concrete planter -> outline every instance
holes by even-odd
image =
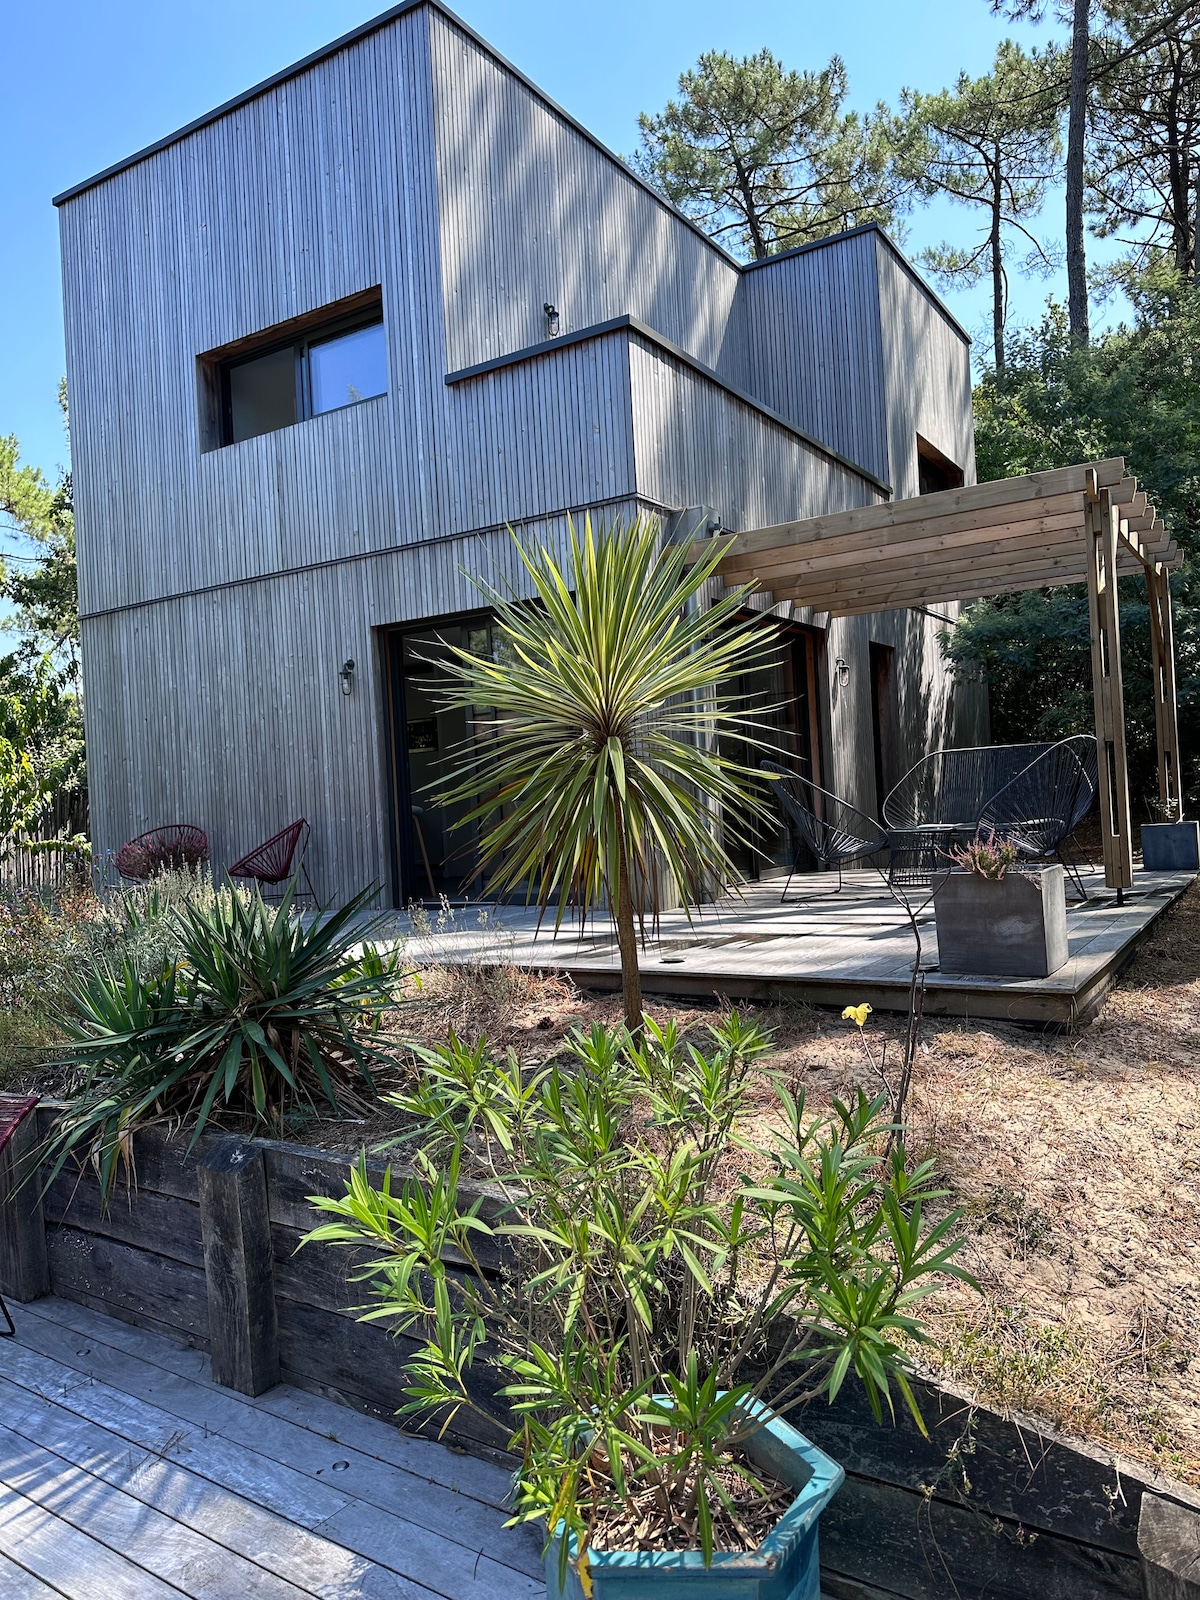
[[[1141,829],[1141,843],[1144,869],[1150,871],[1200,871],[1200,821],[1182,821],[1173,823],[1144,824]]]
[[[785,1421],[774,1417],[744,1444],[748,1457],[796,1489],[798,1496],[760,1548],[750,1553],[715,1553],[707,1569],[698,1550],[671,1552],[594,1551],[589,1554],[594,1600],[648,1600],[652,1596],[672,1597],[697,1596],[697,1600],[820,1600],[818,1525],[820,1514],[844,1482],[844,1469]],[[559,1544],[556,1539],[546,1553],[547,1600],[583,1600],[584,1591],[576,1569],[568,1566],[566,1586],[558,1584]]]
[[[1069,954],[1065,905],[1064,867],[1057,864],[1026,871],[1009,870],[999,881],[958,870],[950,872],[934,893],[940,970],[945,973],[981,974],[1002,976],[1047,977],[1065,963]]]

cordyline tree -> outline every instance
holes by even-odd
[[[1005,40],[997,50],[992,73],[976,80],[962,73],[953,88],[933,95],[905,89],[902,99],[913,137],[905,159],[916,182],[924,195],[945,194],[955,201],[984,212],[984,224],[977,242],[967,246],[945,244],[922,252],[921,260],[944,282],[973,283],[986,276],[991,277],[994,354],[997,371],[1004,371],[1007,306],[1006,243],[1015,233],[1026,245],[1025,270],[1051,270],[1052,257],[1026,224],[1040,213],[1048,186],[1056,175],[1060,147],[1051,60]]]
[[[741,59],[715,50],[701,55],[696,67],[680,75],[678,96],[656,115],[640,115],[641,145],[630,164],[711,235],[738,253],[758,259],[869,221],[890,224],[906,208],[913,188],[897,161],[905,139],[904,126],[882,104],[865,116],[843,110],[848,86],[845,66],[836,55],[822,71],[790,71],[767,49]]]
[[[757,774],[717,753],[720,736],[752,737],[753,719],[720,699],[721,684],[763,660],[771,645],[761,624],[740,617],[748,590],[730,591],[703,611],[696,604],[722,553],[716,548],[689,568],[687,544],[662,549],[657,519],[640,518],[595,532],[588,518],[580,537],[572,525],[565,566],[545,547],[525,548],[513,537],[534,598],[521,601],[478,583],[495,612],[500,649],[495,660],[458,649],[446,668],[455,682],[446,705],[471,712],[484,705],[499,714],[484,771],[468,756],[438,799],[445,804],[471,803],[459,826],[481,826],[480,854],[495,890],[520,890],[545,913],[553,906],[556,930],[572,906],[583,918],[605,904],[616,920],[626,1025],[637,1036],[643,1026],[638,946],[648,916],[654,924],[668,886],[687,906],[738,877],[721,839],[766,810],[752,794]]]

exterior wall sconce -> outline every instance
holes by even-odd
[[[346,660],[339,671],[340,686],[342,694],[348,697],[352,692],[355,664],[353,660]]]
[[[840,656],[835,659],[835,668],[838,686],[842,688],[847,687],[850,679],[850,668],[848,662]]]
[[[557,337],[560,329],[560,315],[557,309],[552,303],[546,302],[544,308],[547,335],[550,339]]]

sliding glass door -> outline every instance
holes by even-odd
[[[458,902],[488,899],[488,880],[479,863],[477,825],[467,819],[472,807],[469,801],[446,802],[444,796],[456,774],[473,771],[486,775],[497,715],[489,706],[449,706],[455,684],[446,668],[456,648],[488,656],[496,649],[491,620],[483,613],[418,630],[394,630],[385,635],[392,763],[392,808],[395,903],[446,899]]]

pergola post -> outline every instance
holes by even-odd
[[[1119,898],[1134,883],[1125,733],[1117,576],[1119,511],[1107,489],[1097,489],[1095,471],[1089,471],[1086,492],[1088,554],[1087,567],[1095,721],[1098,752],[1098,783],[1106,886],[1117,890]]]
[[[1178,752],[1178,728],[1173,631],[1169,574],[1163,566],[1157,563],[1145,567],[1149,606],[1152,672],[1159,773],[1159,793],[1163,821],[1179,820],[1182,815]]]

